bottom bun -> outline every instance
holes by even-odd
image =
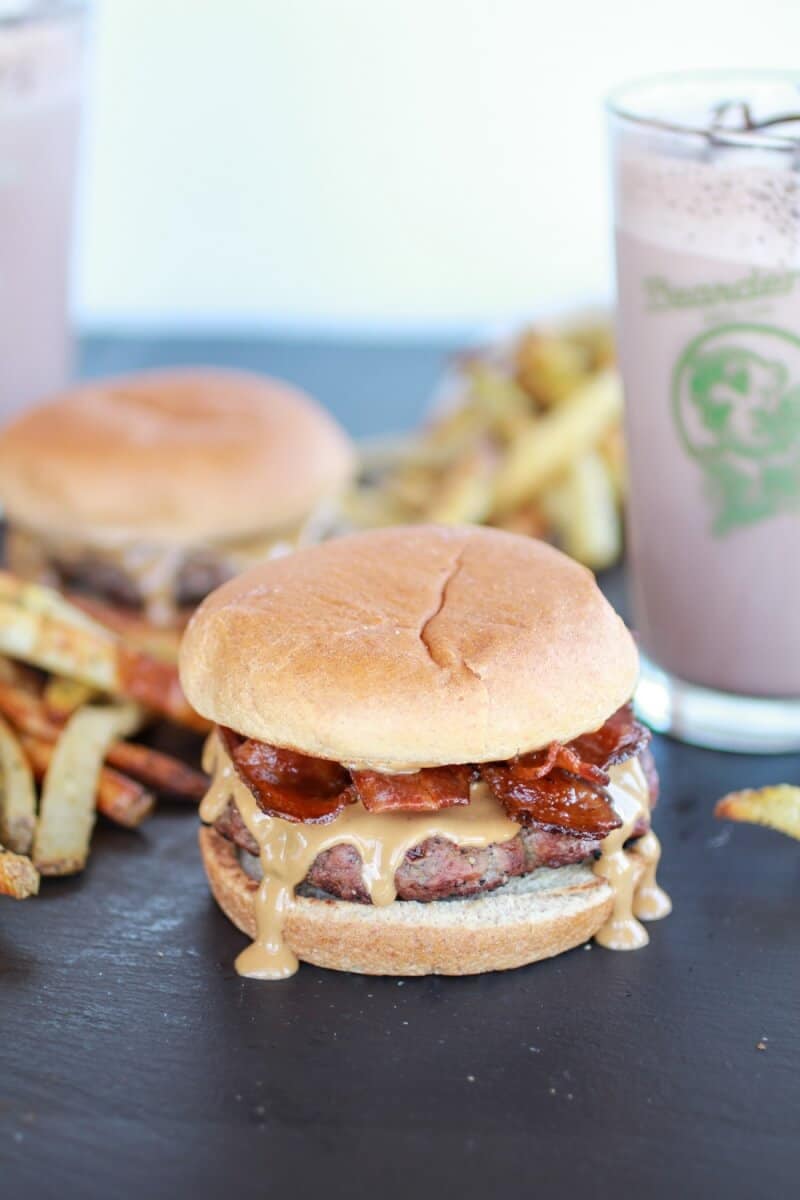
[[[612,914],[613,896],[609,883],[595,875],[591,867],[583,864],[555,869],[541,868],[478,897],[427,902],[399,901],[382,908],[346,901],[298,896],[286,916],[284,938],[298,959],[321,967],[373,975],[464,975],[513,968],[562,953],[590,939]],[[256,937],[255,894],[260,884],[241,867],[235,846],[210,827],[202,827],[199,837],[203,861],[214,898],[231,921],[252,939]]]

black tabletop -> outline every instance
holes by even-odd
[[[665,849],[661,878],[674,898],[674,916],[650,927],[651,945],[638,953],[615,954],[593,946],[514,972],[462,979],[379,979],[304,968],[280,985],[243,981],[231,965],[244,940],[213,906],[199,862],[193,813],[168,806],[138,834],[100,825],[88,871],[77,879],[46,882],[38,900],[2,903],[0,919],[0,1196],[80,1198],[255,1195],[401,1196],[545,1194],[629,1197],[646,1187],[648,1198],[794,1196],[800,1167],[800,846],[766,830],[721,825],[710,816],[714,799],[731,788],[800,779],[799,759],[725,756],[655,739],[663,790],[656,823]],[[192,358],[262,367],[313,387],[357,432],[403,427],[421,412],[447,347],[351,347],[289,343],[150,344],[101,341],[87,348],[87,372]],[[623,579],[614,573],[603,582],[619,604]]]

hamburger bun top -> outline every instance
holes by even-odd
[[[0,498],[10,519],[41,533],[78,535],[97,544],[131,539],[193,545],[259,534],[303,521],[318,502],[344,485],[354,466],[354,455],[348,436],[310,396],[285,383],[250,373],[204,368],[155,371],[90,382],[59,395],[19,416],[0,433]]]
[[[595,729],[631,696],[638,670],[637,652],[629,632],[600,592],[590,572],[547,544],[498,530],[474,527],[417,526],[392,528],[351,535],[254,568],[213,592],[192,616],[179,653],[181,678],[189,702],[205,717],[251,738],[361,768],[400,772],[435,765],[499,760]]]

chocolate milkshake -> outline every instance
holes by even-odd
[[[733,749],[786,749],[800,745],[800,158],[800,119],[772,120],[800,114],[800,87],[776,76],[708,75],[653,82],[624,90],[612,100],[620,357],[626,394],[631,486],[628,526],[635,621],[645,659],[638,706],[650,722],[695,742]]]
[[[70,369],[71,347],[68,319],[68,285],[75,168],[80,108],[82,41],[81,5],[0,0],[0,416],[5,418],[16,409],[65,384]]]

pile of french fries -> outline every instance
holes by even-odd
[[[626,487],[621,384],[614,365],[614,345],[609,325],[599,322],[587,322],[554,330],[529,329],[507,344],[465,357],[457,365],[448,405],[412,438],[366,451],[359,483],[346,502],[346,514],[356,527],[423,521],[484,523],[554,541],[575,558],[598,570],[617,560],[622,548],[621,514]]]
[[[129,739],[156,716],[202,732],[204,725],[184,699],[170,653],[144,643],[138,627],[111,629],[54,590],[24,582],[0,570],[0,893],[22,899],[37,893],[41,875],[69,875],[85,867],[97,811],[123,827],[136,828],[152,813],[157,793],[199,802],[208,784],[203,774],[176,758]]]

